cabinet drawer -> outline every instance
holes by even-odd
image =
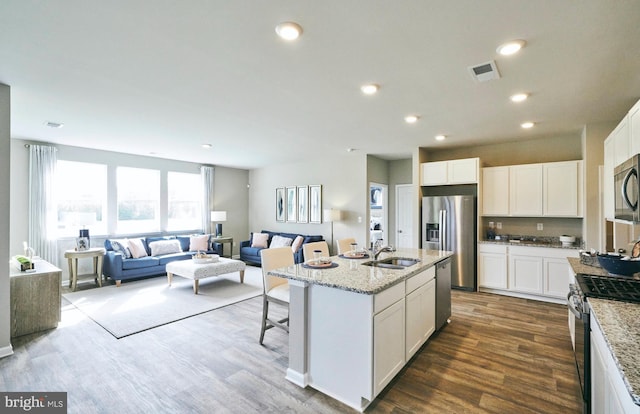
[[[435,278],[435,265],[417,274],[406,280],[406,294],[408,294],[427,283],[430,280]]]
[[[374,296],[374,314],[378,313],[385,309],[399,300],[404,298],[405,294],[405,283],[399,283],[395,285]]]
[[[478,243],[478,252],[481,253],[485,253],[506,254],[507,252],[507,245],[503,244],[494,244],[482,243]]]

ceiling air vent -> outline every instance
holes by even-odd
[[[484,63],[470,67],[468,69],[474,79],[479,82],[483,82],[501,78],[497,68],[495,61],[490,61],[485,63]]]

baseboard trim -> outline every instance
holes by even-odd
[[[8,345],[0,348],[0,358],[3,358],[8,356],[13,355],[13,349],[11,344]]]

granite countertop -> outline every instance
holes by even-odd
[[[300,264],[284,268],[276,269],[268,273],[285,278],[364,294],[376,294],[388,288],[453,255],[453,253],[448,251],[413,249],[399,249],[394,252],[385,252],[379,255],[378,260],[390,257],[416,258],[420,260],[417,264],[401,269],[392,269],[362,265],[363,262],[372,260],[371,258],[355,259],[344,258],[337,256],[331,256],[332,262],[339,266],[325,269],[315,269],[307,268]]]
[[[635,404],[640,405],[640,354],[637,350],[640,339],[640,304],[595,298],[588,298],[589,307],[599,325],[609,349]],[[609,276],[608,272],[600,267],[582,264],[579,258],[567,258],[574,272],[600,276]]]
[[[486,244],[511,245],[514,246],[539,247],[553,248],[564,249],[580,249],[580,246],[574,245],[566,247],[562,245],[562,243],[558,241],[534,240],[504,239],[506,240],[481,240],[477,243]]]

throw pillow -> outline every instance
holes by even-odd
[[[278,235],[274,235],[269,246],[269,248],[274,248],[291,246],[291,245],[293,241],[291,238],[283,237]]]
[[[304,239],[301,235],[298,235],[291,245],[293,253],[295,253],[299,250],[303,243]]]
[[[117,240],[111,240],[110,242],[113,250],[122,254],[124,258],[128,259],[133,257],[132,256],[131,252],[128,246],[128,239],[121,239]]]
[[[209,251],[209,235],[194,235],[190,236],[190,244],[189,251]]]
[[[155,256],[167,254],[178,253],[182,252],[181,248],[180,241],[176,239],[172,239],[170,240],[154,241],[149,244],[152,256]]]
[[[129,239],[128,242],[128,246],[131,252],[132,258],[139,258],[148,256],[147,252],[144,246],[142,239],[136,238],[138,239]]]
[[[267,233],[253,233],[251,247],[258,248],[267,248],[268,246],[268,242],[269,234]]]

